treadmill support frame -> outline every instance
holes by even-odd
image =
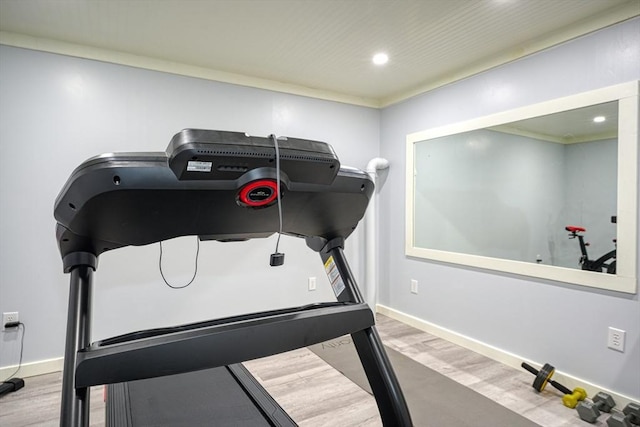
[[[81,253],[82,256],[78,257],[78,265],[65,266],[66,271],[71,273],[70,278],[69,300],[64,363],[60,422],[60,426],[84,426],[89,425],[89,409],[90,387],[79,388],[75,387],[76,364],[78,351],[90,345],[91,339],[91,313],[93,274],[97,264],[97,259],[93,254]]]
[[[375,326],[372,326],[351,334],[354,344],[377,403],[380,415],[384,426],[412,426],[410,414],[398,381]],[[345,288],[338,296],[338,301],[348,301],[356,303],[360,303],[364,301],[344,255],[340,242],[330,241],[320,253],[323,262],[326,263],[328,259],[332,257],[343,281]]]
[[[71,272],[63,379],[60,426],[89,426],[89,409],[90,387],[77,387],[76,374],[79,361],[78,352],[89,347],[91,343],[91,323],[92,283],[93,273],[97,265],[97,257],[87,253],[76,253],[65,265],[65,272]],[[411,426],[412,422],[408,408],[399,384],[374,325],[351,334],[355,346],[376,400],[382,421],[384,426]],[[329,242],[320,253],[321,259],[326,263],[331,257],[344,284],[344,289],[337,297],[338,301],[360,304],[364,302],[345,257],[342,246],[343,240]]]

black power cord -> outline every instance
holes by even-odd
[[[24,387],[24,380],[20,378],[14,378],[21,368],[22,361],[23,357],[24,339],[26,328],[24,323],[20,322],[16,322],[12,323],[5,324],[5,330],[8,328],[18,328],[22,326],[21,342],[20,351],[19,363],[17,368],[8,378],[8,379],[0,383],[0,396],[12,392],[16,391]]]
[[[165,284],[169,287],[173,289],[183,289],[189,286],[195,279],[197,274],[198,268],[198,260],[200,248],[200,239],[196,236],[197,245],[197,249],[195,259],[195,267],[193,275],[191,279],[187,284],[180,286],[175,286],[170,284],[165,277],[163,273],[162,266],[162,258],[163,252],[162,245],[162,241],[159,242],[160,247],[159,264],[159,270],[163,280]]]
[[[276,185],[277,201],[279,220],[279,228],[275,251],[270,257],[270,264],[272,267],[276,266],[280,266],[284,264],[285,253],[279,253],[278,250],[280,239],[282,232],[283,223],[282,216],[281,198],[280,179],[280,159],[278,143],[276,135],[271,133],[270,137],[274,142],[276,162]]]

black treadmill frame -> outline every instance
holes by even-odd
[[[234,317],[203,330],[196,328],[176,333],[166,332],[152,338],[140,338],[106,346],[90,345],[92,277],[97,260],[91,253],[76,257],[88,259],[90,263],[70,267],[70,284],[64,367],[60,426],[89,426],[89,386],[107,384],[222,366],[306,346],[350,334],[376,399],[383,425],[388,426],[412,426],[411,418],[399,384],[374,325],[373,314],[362,298],[343,252],[343,238],[328,243],[320,253],[323,263],[332,257],[346,287],[338,298],[339,304],[314,308],[303,307],[280,314],[256,318],[247,324]],[[194,342],[210,346],[224,341],[225,351],[234,347],[234,356],[216,358],[212,352],[208,361],[189,358],[178,358],[180,353],[185,354]],[[244,332],[249,324],[262,330],[262,339],[270,344],[270,348],[260,349],[259,353],[247,354],[255,349],[242,349],[235,337]],[[164,362],[180,364],[171,366],[150,364],[148,355],[153,351],[157,359],[157,350],[165,345],[173,346]],[[119,362],[131,368],[122,372],[113,372],[108,369]],[[277,342],[290,334],[295,337],[294,342]],[[190,334],[192,342],[178,339]],[[136,368],[150,367],[142,375]],[[318,333],[309,336],[310,330]],[[244,328],[237,323],[244,323]]]
[[[90,236],[68,227],[74,217],[64,215],[77,208],[66,198],[72,184],[70,179],[57,201],[56,214],[58,221],[57,235],[62,254],[64,271],[70,274],[70,282],[60,421],[61,426],[85,427],[89,425],[89,395],[91,386],[162,376],[223,366],[311,345],[347,334],[351,335],[376,400],[383,424],[387,426],[412,426],[411,418],[403,395],[374,324],[373,314],[362,298],[343,251],[345,239],[355,227],[367,205],[361,201],[373,192],[373,184],[363,171],[342,167],[330,187],[313,183],[309,184],[291,182],[289,200],[295,200],[297,188],[304,199],[304,192],[318,192],[318,200],[324,200],[334,190],[339,204],[347,203],[346,194],[353,193],[361,211],[359,219],[352,212],[340,220],[318,217],[323,228],[317,228],[311,223],[291,223],[292,234],[306,238],[307,245],[320,254],[322,263],[333,262],[345,287],[337,296],[338,303],[322,304],[237,316],[173,328],[167,328],[135,333],[91,344],[91,325],[93,274],[97,267],[98,255],[106,249],[102,237]],[[173,183],[162,153],[135,153],[141,159],[120,161],[114,156],[116,166],[100,167],[101,158],[92,159],[73,172],[83,193],[91,167],[98,169],[95,173],[110,182],[112,172],[121,177],[115,184],[122,188],[142,162],[154,163],[154,169],[140,168],[141,172],[156,174],[154,185],[170,185],[172,190],[189,189],[180,181]],[[220,346],[225,348],[224,354],[203,351],[207,357],[195,357],[194,349],[212,349]],[[143,239],[135,242],[107,242],[109,249],[135,244],[151,243]],[[207,181],[195,184],[198,191],[207,190]],[[264,237],[259,230],[252,230],[248,237]],[[243,231],[233,223],[228,224],[236,235]],[[247,334],[257,345],[245,346]],[[272,215],[272,223],[265,225],[266,231],[274,232]],[[312,231],[308,234],[299,234],[296,227]],[[223,240],[227,236],[216,234],[207,237]],[[100,188],[101,194],[113,193],[112,189]],[[322,235],[314,234],[316,229],[325,230]],[[78,230],[83,226],[73,223]],[[222,182],[224,187],[233,183]],[[190,358],[180,357],[188,353]]]

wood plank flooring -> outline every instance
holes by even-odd
[[[579,419],[575,411],[562,406],[559,393],[549,387],[538,394],[530,387],[534,377],[527,372],[506,366],[473,352],[384,316],[377,315],[379,334],[387,346],[499,403],[503,406],[545,427],[564,427],[589,425]],[[248,362],[244,364],[278,402],[301,427],[344,426],[381,426],[374,398],[364,391],[307,349],[299,349],[287,353]],[[0,399],[0,427],[58,426],[61,374],[60,372],[25,379],[26,387],[17,392],[8,394]],[[91,426],[104,426],[105,418],[101,387],[93,387],[91,395]],[[606,426],[606,414],[593,426]]]

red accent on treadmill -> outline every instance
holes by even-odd
[[[238,200],[242,205],[250,207],[265,207],[273,203],[277,197],[277,181],[264,179],[251,182],[242,187],[238,195]]]
[[[566,226],[565,229],[570,232],[585,232],[586,230],[585,228],[577,226]]]

